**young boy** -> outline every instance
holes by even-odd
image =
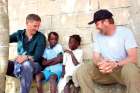
[[[74,83],[73,78],[74,77],[72,77],[75,71],[83,61],[83,51],[79,48],[81,41],[81,37],[78,35],[72,35],[71,37],[70,35],[69,44],[69,48],[67,51],[66,49],[63,57],[63,72],[62,77],[63,77],[60,82],[58,87],[59,93],[61,93],[64,89],[64,93],[70,93],[70,85]]]
[[[37,83],[38,89],[38,93],[43,93],[41,81],[44,77],[46,81],[49,81],[50,85],[50,92],[52,93],[56,93],[57,91],[57,82],[60,78],[62,74],[62,70],[63,54],[62,56],[63,52],[63,49],[61,45],[59,44],[58,43],[59,36],[58,35],[56,32],[50,32],[48,36],[49,46],[45,49],[43,57],[44,59],[42,63],[44,67],[45,66],[46,68],[42,71],[43,72],[39,74],[37,78],[39,79],[37,79],[38,85]]]

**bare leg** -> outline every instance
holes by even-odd
[[[72,83],[72,80],[70,80],[66,85],[64,88],[64,93],[71,93],[71,88],[70,87]]]
[[[37,92],[39,93],[43,93],[42,80],[44,77],[42,73],[40,73],[35,76],[35,77],[37,85]]]
[[[79,93],[80,89],[80,87],[75,87],[74,85],[74,93]]]
[[[51,93],[57,93],[57,76],[56,75],[52,75],[50,78],[49,83],[50,81],[50,89]]]

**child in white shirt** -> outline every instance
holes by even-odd
[[[69,49],[67,50],[65,50],[65,52],[63,56],[63,70],[62,77],[63,77],[60,81],[58,87],[59,93],[61,93],[64,89],[64,93],[70,93],[70,85],[74,83],[73,79],[72,78],[73,75],[75,71],[83,61],[83,53],[82,49],[79,48],[81,41],[81,37],[78,35],[72,35],[71,37],[70,35],[69,44]]]

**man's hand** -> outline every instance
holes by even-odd
[[[49,60],[45,59],[43,59],[42,64],[43,65],[47,67],[47,66],[54,65],[60,63],[62,63],[63,60],[63,56],[59,54],[58,56],[54,58]]]
[[[22,63],[28,59],[29,58],[25,55],[19,55],[18,57],[17,55],[16,61],[21,64]]]
[[[105,74],[109,74],[113,72],[114,69],[118,67],[118,63],[117,63],[114,61],[107,60],[103,60],[97,64],[98,67],[101,73]]]

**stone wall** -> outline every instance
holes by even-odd
[[[10,29],[10,33],[14,32],[18,29],[23,29],[25,26],[25,19],[28,13],[36,13],[40,15],[42,19],[42,25],[40,29],[40,31],[44,33],[47,37],[48,32],[54,31],[58,32],[60,36],[60,42],[66,49],[68,42],[69,36],[73,34],[79,34],[82,38],[82,44],[81,46],[84,50],[84,59],[87,60],[92,58],[92,52],[91,44],[94,38],[94,36],[96,32],[95,25],[90,26],[86,24],[93,19],[92,18],[93,13],[99,9],[104,8],[108,9],[114,14],[115,24],[120,25],[128,27],[133,31],[139,44],[140,44],[140,36],[139,38],[140,32],[139,33],[140,25],[139,27],[140,21],[140,17],[139,19],[140,13],[140,1],[138,0],[9,0],[9,11]],[[9,54],[11,60],[16,55],[15,48],[16,44],[12,44],[10,48],[10,52]],[[140,55],[140,50],[139,53]]]
[[[91,49],[91,45],[92,39],[96,30],[94,25],[90,26],[86,24],[91,20],[92,20],[92,16],[95,11],[102,8],[106,8],[113,12],[115,21],[117,25],[123,25],[128,27],[138,34],[137,28],[139,30],[139,26],[134,24],[138,24],[139,21],[137,20],[135,16],[139,16],[138,12],[136,12],[140,9],[136,9],[140,6],[136,5],[139,3],[134,3],[134,1],[140,2],[136,0],[129,1],[131,0],[83,0],[21,0],[23,1],[17,0],[9,0],[9,10],[10,28],[10,33],[14,32],[18,29],[23,29],[25,26],[25,19],[28,13],[36,13],[40,15],[42,19],[42,25],[40,29],[46,35],[46,37],[49,32],[54,31],[58,32],[60,36],[60,43],[61,43],[66,47],[67,47],[68,39],[70,35],[75,34],[80,34],[82,38],[82,47],[84,50],[84,59],[91,59],[92,55]],[[15,51],[15,49],[11,49],[11,51]],[[10,58],[13,58],[13,54],[12,57],[10,54]],[[15,46],[14,44],[10,47]],[[131,11],[132,9],[136,11]],[[137,14],[138,15],[133,15],[133,14]]]
[[[139,18],[140,14],[140,1],[138,0],[133,0],[135,1],[132,0],[131,3],[132,7],[130,7],[129,11],[131,15],[131,26],[136,37],[136,39],[139,46],[140,44],[140,25],[139,27],[140,21],[140,16]],[[139,59],[140,55],[140,48],[138,48],[138,54],[139,62],[138,60],[139,64],[140,66],[140,57]]]

